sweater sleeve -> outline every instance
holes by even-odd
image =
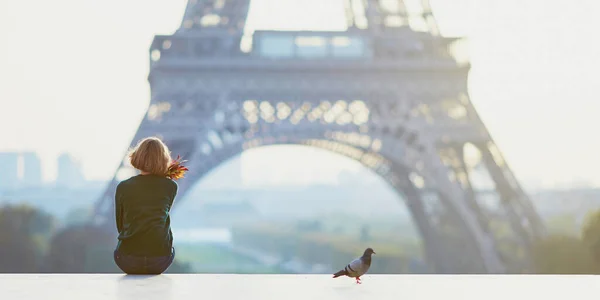
[[[120,183],[116,188],[115,199],[115,217],[117,230],[120,234],[122,232],[123,226],[122,217],[123,219],[122,203],[120,187]]]

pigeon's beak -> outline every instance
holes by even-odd
[[[377,253],[373,251],[373,254],[375,254]]]

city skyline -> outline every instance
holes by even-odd
[[[52,163],[61,152],[69,152],[82,160],[86,178],[107,179],[112,176],[146,109],[149,99],[147,76],[148,48],[154,34],[170,34],[180,25],[186,0],[172,1],[134,1],[128,2],[106,1],[102,7],[91,1],[28,2],[8,1],[0,3],[0,30],[7,43],[0,51],[0,80],[13,83],[0,89],[0,107],[9,107],[0,111],[0,151],[31,150],[39,153],[44,163],[44,180],[50,180],[57,167]],[[581,181],[600,186],[600,178],[592,166],[600,166],[600,141],[589,138],[600,124],[594,113],[600,110],[600,104],[594,101],[595,73],[599,63],[594,59],[600,48],[589,39],[599,21],[594,18],[600,6],[592,1],[580,1],[577,7],[537,0],[527,1],[480,2],[464,1],[431,1],[445,34],[466,36],[471,39],[471,59],[470,92],[475,105],[520,181],[547,186],[566,185]],[[343,30],[343,15],[337,9],[341,1],[302,1],[307,6],[319,2],[320,12],[311,12],[289,1],[254,0],[248,26],[256,28],[272,28],[299,29],[307,26]],[[328,180],[341,170],[359,168],[331,155],[298,148],[282,151],[280,147],[277,153],[265,149],[246,155],[244,161],[256,165],[245,169],[261,173],[256,166],[286,161],[289,168],[306,167],[306,162],[313,161],[320,172],[306,172],[302,180]],[[253,174],[266,182],[289,177],[286,172]],[[47,25],[42,28],[28,23],[31,17]],[[289,162],[289,158],[300,154],[306,157]],[[67,15],[64,6],[80,13]],[[140,6],[145,8],[143,15],[136,14]],[[279,10],[277,14],[268,14],[268,10]],[[28,9],[34,4],[39,10]],[[324,175],[312,179],[316,173]]]
[[[60,154],[56,160],[58,167],[56,176],[54,180],[46,181],[43,180],[43,167],[38,153],[29,151],[18,151],[6,152],[0,151],[0,164],[3,168],[0,177],[0,191],[3,188],[19,188],[40,187],[50,183],[54,183],[59,186],[66,187],[75,187],[86,181],[85,175],[81,171],[81,166],[80,162],[70,154],[66,152]]]

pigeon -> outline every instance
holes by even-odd
[[[355,259],[351,262],[343,269],[333,274],[333,279],[341,276],[345,276],[355,278],[357,284],[361,284],[360,276],[364,275],[370,267],[371,263],[371,255],[375,253],[372,248],[367,248],[361,257]]]

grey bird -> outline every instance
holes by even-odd
[[[360,276],[364,275],[368,271],[370,267],[372,258],[371,257],[372,254],[376,254],[372,248],[367,248],[361,257],[355,259],[351,262],[343,269],[333,274],[333,279],[341,276],[345,276],[355,278],[357,284],[361,284]]]

